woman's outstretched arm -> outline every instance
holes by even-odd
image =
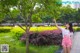
[[[61,30],[56,21],[56,19],[54,19],[55,24],[58,29]]]

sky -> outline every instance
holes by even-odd
[[[63,6],[67,6],[66,5],[70,4],[73,9],[75,4],[80,4],[80,0],[62,0],[62,2]]]

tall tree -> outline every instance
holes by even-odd
[[[77,22],[78,24],[78,26],[80,26],[79,24],[80,23],[79,19],[80,21],[80,8],[76,11],[75,18],[75,22]]]
[[[38,12],[43,12],[43,13],[40,13],[42,15],[44,13],[45,15],[50,15],[54,17],[57,17],[57,15],[61,14],[58,12],[59,6],[61,6],[61,4],[56,4],[56,2],[58,2],[59,0],[1,0],[1,2],[0,2],[0,6],[2,9],[0,9],[1,12],[0,14],[1,16],[1,13],[3,13],[2,18],[4,17],[5,15],[9,15],[12,18],[13,22],[16,22],[15,18],[17,17],[18,14],[20,15],[23,20],[23,19],[26,27],[26,29],[23,28],[21,25],[18,24],[18,26],[20,26],[25,32],[26,33],[26,53],[29,53],[29,30],[32,24],[32,19],[31,18],[32,18],[32,15],[37,14]],[[10,8],[16,7],[18,10],[15,9],[15,10],[11,11]],[[36,6],[38,6],[36,7]],[[45,13],[44,13],[45,12]]]
[[[43,12],[45,12],[47,16],[48,15],[49,15],[56,18],[57,20],[58,16],[59,14],[60,16],[60,12],[59,9],[60,11],[60,6],[63,4],[59,3],[61,4],[57,4],[62,1],[60,0],[40,0],[40,1],[43,5],[44,9],[43,7]]]
[[[65,7],[61,7],[60,10],[61,14],[60,15],[59,21],[62,22],[74,22],[75,21],[75,17],[76,9],[71,8],[69,5]]]
[[[79,24],[80,20],[79,22],[80,18],[80,10],[79,8],[76,12],[76,22],[78,22]]]

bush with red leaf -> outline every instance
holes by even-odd
[[[59,30],[51,30],[49,31],[36,32],[30,32],[29,35],[29,41],[31,44],[38,45],[61,45],[62,37],[61,31]],[[26,37],[25,39],[25,33],[21,38],[22,41],[25,41]]]

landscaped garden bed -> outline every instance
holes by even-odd
[[[57,49],[58,51],[59,46],[61,42],[62,36],[61,35],[61,31],[57,30],[56,27],[54,27],[51,29],[51,27],[48,28],[49,27],[45,28],[47,27],[43,27],[44,31],[43,29],[42,31],[40,30],[42,27],[40,27],[37,29],[41,31],[37,31],[35,29],[37,28],[33,29],[32,27],[30,34],[29,33],[30,37],[30,53],[54,53]],[[26,49],[25,42],[24,43],[21,39],[21,37],[24,37],[23,33],[24,35],[24,30],[23,30],[19,27],[0,27],[0,30],[1,28],[2,32],[0,32],[0,44],[9,44],[10,48],[10,53],[15,53],[13,52],[18,53],[26,53]],[[74,27],[76,31],[80,29],[78,27]],[[4,31],[8,31],[6,29],[10,30],[8,32],[4,32]],[[50,30],[48,30],[49,28],[50,28]]]

